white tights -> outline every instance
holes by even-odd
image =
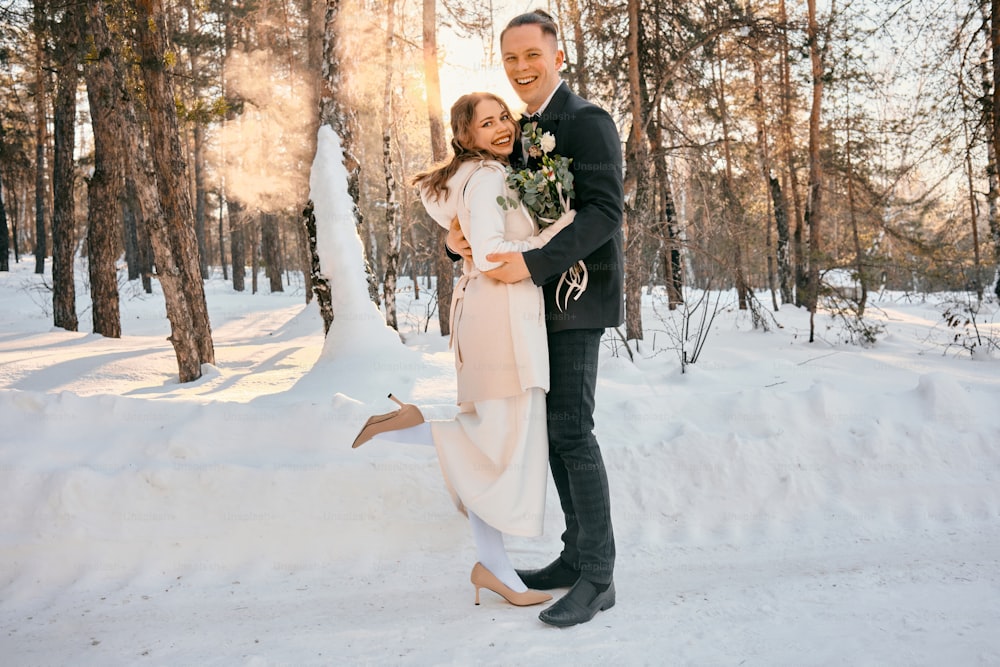
[[[503,539],[503,533],[485,522],[474,513],[467,509],[478,560],[485,567],[489,570],[503,583],[516,592],[523,592],[528,589],[517,574],[507,555]],[[413,427],[381,433],[373,439],[403,444],[416,444],[434,446],[430,422],[425,422]]]

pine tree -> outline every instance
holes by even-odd
[[[88,182],[88,217],[87,248],[92,308],[93,332],[116,339],[121,336],[116,260],[119,254],[124,186],[124,153],[126,146],[121,133],[122,126],[120,56],[117,47],[121,41],[111,39],[102,1],[84,5],[79,17],[81,34],[86,36],[83,61],[94,136],[94,171]]]
[[[74,260],[76,253],[75,186],[76,182],[74,155],[80,33],[76,14],[82,7],[70,2],[64,8],[56,23],[55,32],[56,90],[53,121],[54,143],[53,176],[53,190],[54,202],[52,224],[53,255],[52,266],[53,313],[54,325],[75,332],[78,326],[75,302]]]
[[[422,0],[422,38],[425,85],[427,93],[428,120],[431,152],[434,162],[439,163],[445,159],[446,151],[438,60],[436,25],[436,0]],[[435,225],[436,237],[434,245],[440,249],[434,252],[439,325],[441,335],[446,336],[450,335],[450,307],[454,285],[454,264],[444,251],[446,231]]]
[[[164,69],[170,65],[166,59],[164,18],[161,0],[139,0],[136,4],[136,51],[140,58],[150,126],[151,159],[156,171],[156,183],[162,208],[160,220],[150,220],[157,268],[163,282],[172,328],[171,338],[177,354],[181,383],[201,378],[201,364],[214,364],[214,347],[201,277],[189,190],[184,176],[186,169],[181,150],[173,91]],[[169,272],[169,288],[162,276]]]

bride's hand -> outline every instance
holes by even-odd
[[[548,226],[537,235],[528,239],[533,248],[541,248],[546,244],[557,234],[571,224],[575,218],[576,210],[570,209],[549,226]]]
[[[546,228],[546,230],[555,228],[553,235],[557,233],[568,226],[574,221],[576,213],[575,209],[570,209],[556,220],[553,224]]]

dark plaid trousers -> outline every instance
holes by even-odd
[[[582,329],[550,332],[548,338],[550,369],[550,388],[547,398],[549,450],[550,466],[566,522],[561,559],[581,572],[582,577],[599,584],[609,583],[612,579],[615,551],[611,520],[609,490],[605,467],[597,439],[593,433],[598,354],[603,329]]]

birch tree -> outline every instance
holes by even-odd
[[[385,77],[382,128],[383,167],[385,180],[385,210],[387,233],[386,265],[383,283],[383,297],[387,325],[398,331],[395,295],[400,254],[401,237],[395,181],[393,174],[392,145],[392,130],[394,110],[392,100],[393,62],[395,19],[395,0],[388,0],[387,5],[385,48]]]
[[[771,155],[765,109],[765,96],[763,82],[763,68],[760,50],[752,47],[751,56],[753,71],[754,90],[753,101],[757,149],[761,178],[765,193],[767,219],[766,223],[765,240],[768,287],[772,297],[772,307],[776,312],[779,308],[777,293],[777,278],[775,270],[775,257],[772,251],[772,241],[773,237],[772,222],[776,222],[779,216],[783,217],[783,211],[779,214],[771,193],[772,173]]]
[[[360,215],[358,207],[360,165],[352,150],[352,143],[354,119],[351,110],[343,103],[344,89],[343,72],[341,66],[342,56],[338,31],[338,22],[342,8],[340,0],[326,0],[323,36],[323,51],[319,111],[320,123],[330,126],[340,139],[343,148],[345,168],[348,174],[348,192],[351,197],[356,221]],[[305,210],[311,247],[313,287],[324,323],[324,332],[328,333],[336,315],[332,308],[329,283],[323,276],[315,248],[316,227],[311,201]],[[370,290],[374,283],[368,266],[368,281]]]
[[[785,0],[778,1],[779,56],[781,95],[778,153],[784,166],[781,179],[771,184],[772,197],[777,215],[777,259],[783,300],[790,303],[793,299],[792,283],[795,287],[794,302],[798,305],[803,305],[801,291],[805,284],[804,255],[802,244],[802,211],[798,170],[795,158],[795,142],[793,138],[795,94],[791,74],[791,50],[788,36],[790,29]],[[792,205],[790,212],[788,204],[789,192]]]
[[[825,46],[820,44],[820,33],[815,0],[807,0],[808,12],[807,35],[810,56],[812,97],[809,119],[809,172],[805,219],[809,234],[809,255],[806,305],[810,313],[810,335],[809,342],[815,342],[815,315],[818,303],[820,284],[819,266],[822,248],[821,241],[821,232],[823,225],[823,173],[820,154],[821,144],[820,127],[825,64],[824,60]]]

